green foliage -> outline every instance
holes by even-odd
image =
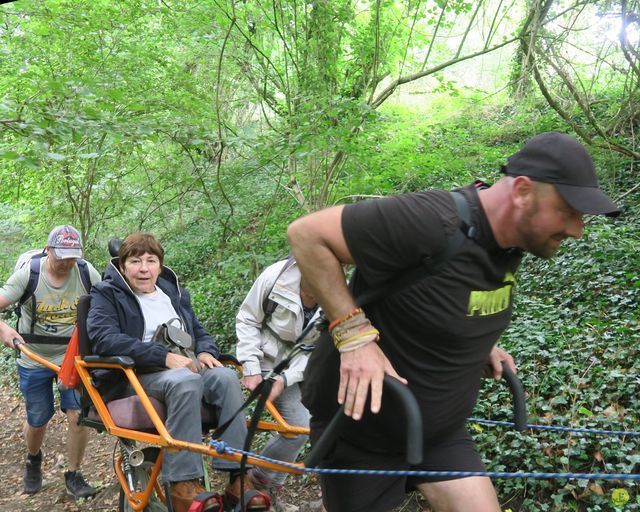
[[[640,234],[637,209],[626,219],[612,223],[605,221],[591,222],[581,240],[567,246],[558,257],[550,261],[527,259],[518,278],[518,292],[514,321],[501,342],[516,358],[521,378],[527,392],[528,411],[531,423],[598,429],[639,431],[640,422],[637,390],[639,370],[637,341],[640,331],[640,256]],[[483,429],[475,434],[490,470],[601,473],[632,473],[638,470],[638,439],[607,436],[590,436],[534,431],[519,434],[503,430]],[[612,488],[625,487],[635,496],[632,485],[619,482],[597,482],[599,490],[587,482],[507,480],[498,482],[499,495],[515,510],[608,510]],[[508,394],[497,385],[487,385],[477,408],[476,416],[498,419],[509,419]]]

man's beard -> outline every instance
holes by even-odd
[[[537,196],[533,205],[531,211],[526,214],[523,220],[523,226],[521,226],[521,231],[524,241],[524,245],[523,249],[538,257],[545,259],[549,259],[553,257],[559,249],[561,242],[565,237],[561,234],[542,236],[538,234],[533,221],[534,217],[538,214],[539,208]]]

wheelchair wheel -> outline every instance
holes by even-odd
[[[142,449],[144,457],[142,464],[132,468],[133,482],[137,489],[144,489],[147,485],[150,479],[150,474],[161,449],[154,447],[146,447]],[[151,494],[147,507],[145,507],[144,512],[171,512],[170,508],[163,502],[157,494],[155,488]],[[124,490],[120,489],[118,504],[118,512],[134,512],[126,498]]]

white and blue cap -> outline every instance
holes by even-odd
[[[61,259],[82,258],[82,242],[79,232],[73,227],[69,225],[62,225],[54,228],[50,233],[47,242],[47,246],[53,253],[57,259]]]

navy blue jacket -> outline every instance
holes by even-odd
[[[91,304],[87,320],[87,330],[94,354],[105,356],[128,356],[132,358],[137,368],[146,367],[164,367],[168,348],[158,343],[143,343],[144,327],[144,319],[139,301],[119,271],[118,258],[114,258],[107,266],[104,280],[94,285],[91,291]],[[168,295],[174,308],[183,321],[187,331],[196,342],[196,354],[207,352],[218,358],[220,353],[214,339],[202,326],[193,312],[188,292],[179,286],[176,274],[169,267],[164,267],[156,283],[161,290]]]

